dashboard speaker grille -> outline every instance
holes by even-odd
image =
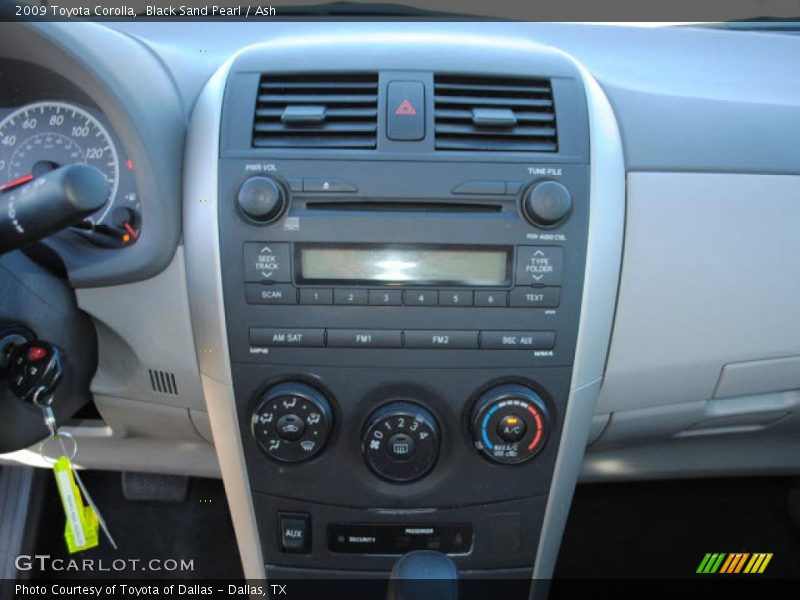
[[[171,395],[178,395],[178,391],[175,377],[173,373],[158,370],[148,369],[152,390],[157,393]]]
[[[262,75],[260,80],[253,127],[252,146],[257,147],[323,148],[330,149],[372,149],[376,148],[378,107],[378,76],[374,74],[336,74]]]
[[[437,150],[478,151],[558,152],[558,145],[555,110],[550,80],[453,75],[436,75],[435,80],[435,146]]]

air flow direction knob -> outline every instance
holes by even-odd
[[[384,479],[399,483],[414,481],[426,475],[434,465],[439,455],[439,426],[433,415],[427,410],[413,403],[407,402],[394,402],[379,409],[369,417],[364,433],[362,450],[368,466],[376,474]]]
[[[285,382],[269,388],[259,399],[259,403],[252,415],[252,432],[260,450],[269,457],[282,462],[298,462],[307,460],[319,454],[328,441],[333,425],[330,403],[320,391],[309,385],[297,382]]]
[[[569,190],[562,184],[552,181],[545,181],[534,185],[527,189],[523,195],[522,204],[523,213],[528,220],[535,225],[546,227],[554,226],[566,219],[572,209],[572,202]]]
[[[550,419],[547,406],[541,396],[526,386],[515,384],[508,384],[491,388],[480,397],[472,411],[472,431],[475,447],[485,456],[492,461],[504,464],[518,464],[528,461],[541,451],[547,441]]]
[[[278,218],[283,212],[286,207],[286,194],[282,186],[272,178],[261,176],[255,176],[246,180],[239,189],[237,200],[238,205],[242,213],[250,219],[259,223],[268,223]]]

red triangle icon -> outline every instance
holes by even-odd
[[[408,99],[404,99],[395,111],[395,115],[415,115],[417,114],[415,109]]]

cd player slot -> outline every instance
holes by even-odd
[[[306,201],[305,208],[310,211],[330,211],[387,212],[464,213],[501,213],[504,205],[497,203],[436,202],[416,201],[383,201],[345,200],[316,200],[314,201]]]

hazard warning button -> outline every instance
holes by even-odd
[[[422,82],[410,81],[391,81],[388,85],[387,114],[387,134],[389,139],[403,141],[423,140],[425,131],[425,123],[424,86]]]

